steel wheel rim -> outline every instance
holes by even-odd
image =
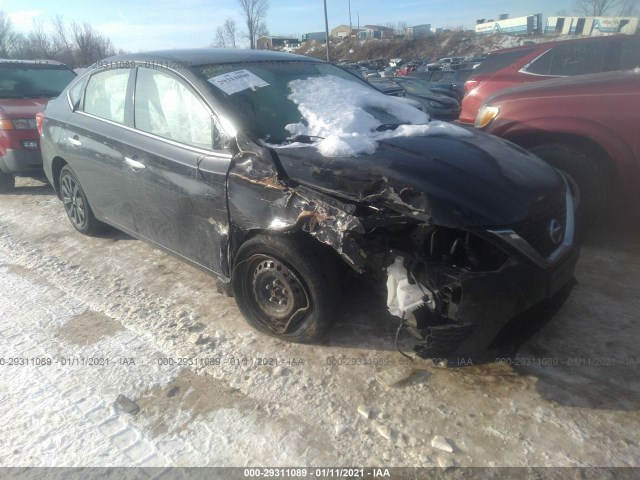
[[[260,322],[269,329],[279,334],[285,333],[298,325],[309,309],[309,296],[303,283],[291,268],[279,260],[268,255],[255,255],[249,269],[250,289],[254,304],[262,314]]]
[[[83,228],[86,223],[86,207],[83,195],[75,179],[69,175],[64,175],[61,180],[61,190],[64,207],[67,214],[71,222],[78,228]]]

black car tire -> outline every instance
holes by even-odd
[[[91,235],[99,231],[103,224],[96,219],[85,194],[73,170],[66,164],[60,171],[59,181],[60,189],[65,211],[74,228],[81,233],[87,235]]]
[[[304,343],[316,342],[327,333],[334,319],[334,313],[340,297],[339,278],[332,258],[321,254],[319,248],[295,236],[257,235],[243,244],[238,251],[232,276],[233,293],[240,310],[250,325],[259,331],[291,342]]]
[[[0,193],[5,193],[11,190],[15,187],[15,178],[13,175],[9,174],[1,173],[0,171]]]
[[[561,144],[548,144],[531,148],[530,151],[564,174],[569,184],[574,200],[576,232],[581,235],[588,231],[602,214],[606,201],[605,179],[597,167],[593,158],[588,152],[576,146]]]

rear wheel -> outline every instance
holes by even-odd
[[[59,180],[61,194],[65,210],[69,219],[76,230],[86,235],[90,235],[97,232],[102,224],[96,219],[91,208],[84,192],[76,176],[71,168],[67,164],[61,169]]]
[[[13,175],[0,172],[0,193],[5,193],[11,190],[15,187],[15,178]]]
[[[335,266],[326,262],[326,258],[316,253],[314,246],[299,238],[264,235],[259,235],[249,240],[241,246],[237,254],[232,279],[233,293],[240,310],[250,325],[264,333],[293,342],[306,343],[317,341],[327,333],[334,319],[334,313],[340,296],[339,281]]]
[[[574,202],[576,231],[580,234],[585,233],[598,219],[602,213],[606,202],[606,180],[597,167],[592,155],[579,147],[561,144],[549,144],[535,147],[529,150],[561,172],[566,178],[572,193]]]

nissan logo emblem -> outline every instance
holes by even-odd
[[[556,219],[552,219],[549,223],[548,230],[549,236],[552,242],[556,245],[560,243],[563,237],[563,229],[561,223]]]

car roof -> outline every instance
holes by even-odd
[[[31,64],[44,65],[48,65],[67,66],[63,63],[58,61],[53,60],[41,59],[30,60],[24,59],[12,59],[0,58],[0,64]]]
[[[604,72],[568,77],[553,78],[546,80],[530,82],[497,92],[486,100],[487,103],[504,99],[519,98],[524,95],[547,95],[570,96],[574,95],[579,96],[584,95],[583,88],[588,89],[595,88],[599,90],[602,88],[613,93],[619,88],[619,84],[629,82],[633,85],[637,85],[636,92],[640,86],[640,73],[633,70],[626,70],[624,71],[614,71]]]
[[[179,65],[193,66],[213,64],[271,61],[295,61],[324,62],[315,58],[300,55],[264,50],[234,49],[210,48],[202,48],[200,49],[184,49],[164,50],[116,55],[104,60],[105,61],[161,61],[174,62]]]
[[[613,41],[614,39],[627,38],[640,38],[638,35],[633,35],[617,34],[619,35],[598,36],[582,37],[563,40],[558,40],[536,43],[530,43],[519,46],[496,50],[488,53],[489,56],[505,53],[528,49],[549,48],[561,44],[570,44],[588,41]]]

